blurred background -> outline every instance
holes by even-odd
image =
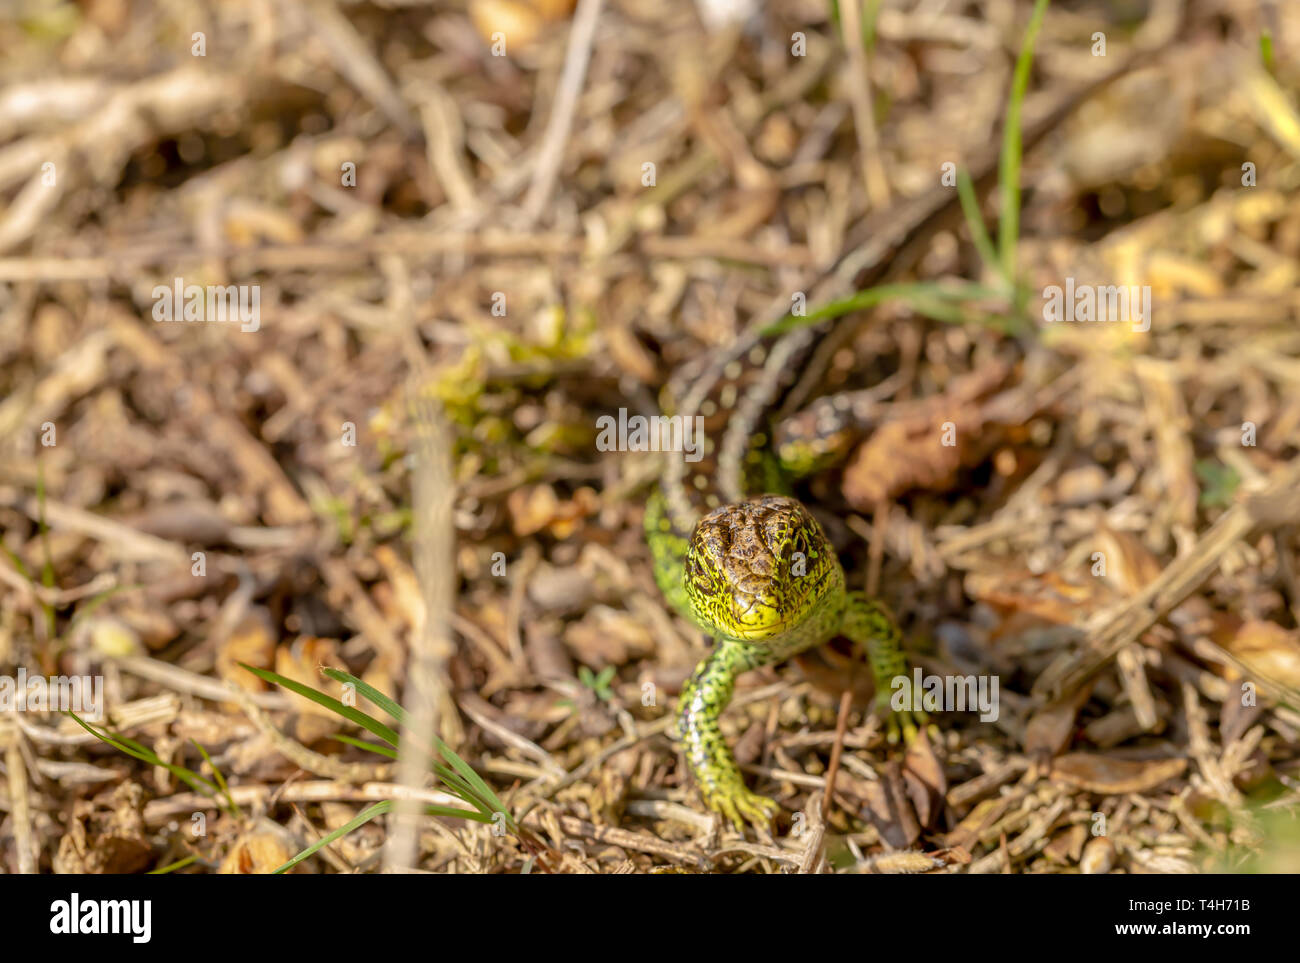
[[[337,694],[318,667],[339,667],[386,693],[427,701],[425,719],[490,785],[530,837],[456,819],[429,820],[408,863],[439,872],[515,872],[539,858],[562,871],[1300,872],[1300,581],[1300,334],[1297,325],[1300,5],[1246,0],[1051,2],[1037,32],[1022,117],[1026,131],[1102,76],[1124,74],[1058,118],[1023,161],[1013,297],[959,215],[892,267],[909,282],[963,278],[994,290],[948,317],[932,301],[893,301],[857,316],[814,391],[869,390],[880,418],[846,464],[801,488],[841,552],[852,587],[873,586],[897,613],[925,671],[998,675],[1001,717],[943,714],[938,735],[905,754],[887,748],[862,692],[837,733],[839,692],[861,680],[837,647],[745,677],[724,726],[753,785],[800,815],[822,798],[834,745],[844,750],[816,852],[788,826],[761,847],[718,832],[665,734],[675,695],[707,643],[662,603],[639,530],[655,459],[596,450],[597,417],[653,409],[673,372],[784,311],[883,221],[997,150],[1032,0],[869,0],[857,10],[823,0],[447,0],[3,1],[0,48],[0,673],[103,676],[107,726],[149,750],[134,758],[57,713],[0,712],[0,868],[7,872],[267,872],[395,791],[395,765],[346,742],[338,714],[249,673],[241,662]],[[1149,289],[1150,325],[1046,322],[1044,292],[1070,278]],[[386,861],[382,819],[345,834],[294,872],[376,872]],[[233,293],[229,320],[186,320],[187,287]],[[934,425],[952,421],[963,442],[934,454]],[[1008,192],[979,194],[992,233]],[[230,784],[208,792],[167,765]]]

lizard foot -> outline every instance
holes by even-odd
[[[889,699],[877,700],[877,710],[884,722],[887,742],[892,745],[897,744],[901,741],[904,745],[910,745],[923,728],[933,735],[938,733],[935,727],[929,724],[929,717],[925,712],[919,709],[894,710],[889,703]]]
[[[703,795],[706,805],[732,823],[737,830],[743,833],[747,822],[758,829],[770,830],[773,819],[780,810],[779,804],[772,800],[754,793],[742,785],[738,788],[722,789]]]

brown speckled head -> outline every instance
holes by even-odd
[[[713,632],[747,642],[763,642],[788,634],[816,610],[821,597],[843,583],[840,567],[819,524],[796,499],[774,495],[761,495],[717,509],[700,520],[692,535],[686,557],[686,589],[695,617]]]

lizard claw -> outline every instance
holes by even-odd
[[[922,728],[931,733],[935,733],[935,727],[929,724],[929,717],[922,709],[894,710],[887,699],[878,701],[877,708],[884,722],[887,742],[891,745],[896,745],[901,741],[903,745],[911,745]]]
[[[772,822],[780,809],[779,804],[772,800],[754,793],[742,786],[738,789],[721,790],[705,795],[706,805],[729,821],[738,831],[743,833],[748,823],[761,830],[770,830]]]

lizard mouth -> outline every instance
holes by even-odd
[[[740,623],[729,628],[730,633],[736,640],[754,642],[766,640],[782,634],[790,629],[797,623],[793,620],[774,623],[763,626],[748,626]]]
[[[816,607],[821,597],[821,592],[813,591],[807,595],[794,599],[786,598],[784,607],[771,597],[733,597],[728,628],[733,637],[743,641],[757,641],[781,635],[794,628]]]
[[[736,622],[729,626],[729,631],[734,638],[744,641],[756,641],[782,634],[795,624],[793,620],[786,619],[780,621],[757,625],[740,622]]]

